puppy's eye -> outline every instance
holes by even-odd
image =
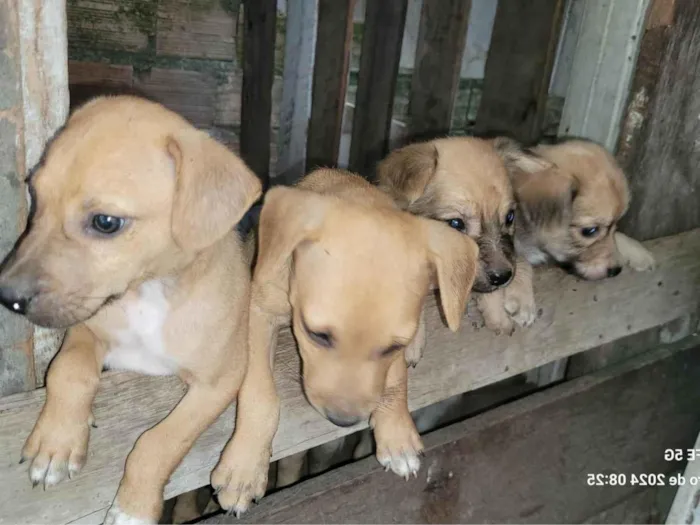
[[[510,210],[507,214],[505,218],[505,224],[508,228],[509,227],[514,223],[515,217],[515,212],[514,210]]]
[[[466,228],[464,221],[460,218],[453,218],[451,219],[447,219],[445,222],[451,227],[461,232],[464,232]]]
[[[324,348],[332,348],[334,344],[333,337],[330,332],[319,331],[315,331],[309,328],[305,321],[302,321],[303,328],[308,336],[315,344]]]
[[[103,235],[113,235],[122,229],[125,223],[123,218],[102,214],[97,214],[92,217],[91,225],[92,229]]]
[[[398,343],[396,343],[392,345],[381,351],[380,356],[382,357],[386,357],[393,354],[398,351],[406,347],[405,346],[405,345]]]
[[[591,227],[581,228],[581,234],[582,236],[590,238],[596,236],[599,232],[599,228],[598,226],[595,226]]]

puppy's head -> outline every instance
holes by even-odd
[[[368,417],[379,403],[384,390],[388,369],[394,360],[404,360],[404,349],[415,335],[424,299],[433,280],[439,287],[444,314],[450,327],[456,331],[462,317],[474,275],[478,249],[472,241],[437,222],[424,220],[391,208],[380,209],[301,189],[277,187],[270,190],[266,196],[259,227],[259,254],[254,276],[254,288],[267,287],[272,294],[284,290],[292,311],[292,326],[303,362],[303,386],[308,400],[321,414],[337,425],[348,426]]]
[[[3,264],[0,274],[0,301],[9,308],[44,326],[65,327],[90,318],[103,305],[124,293],[131,285],[148,278],[172,272],[193,259],[196,253],[217,241],[230,231],[261,192],[260,182],[235,155],[173,113],[154,103],[130,97],[96,99],[75,113],[45,152],[44,157],[28,181],[32,198],[32,217],[27,229]]]
[[[525,256],[535,265],[550,260],[583,278],[593,280],[617,275],[621,270],[615,247],[614,234],[618,221],[627,209],[629,197],[627,184],[623,173],[611,155],[603,148],[591,142],[572,140],[556,145],[544,145],[528,150],[507,139],[496,139],[495,144],[509,168],[518,201],[519,218],[516,239]]]
[[[474,239],[480,247],[480,263],[474,286],[475,291],[484,293],[493,291],[510,283],[515,271],[515,255],[513,241],[515,214],[515,205],[512,190],[504,164],[489,142],[475,138],[451,138],[410,145],[393,152],[378,166],[378,179],[380,184],[404,209],[416,214],[445,222],[454,229]]]

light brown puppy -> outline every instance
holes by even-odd
[[[267,193],[261,214],[258,235],[258,255],[252,285],[250,319],[250,365],[239,396],[239,416],[233,437],[211,477],[222,507],[238,514],[246,510],[252,499],[264,496],[272,441],[278,425],[279,402],[274,386],[271,365],[279,326],[291,323],[303,362],[303,387],[307,398],[317,411],[336,425],[349,426],[369,418],[377,443],[377,459],[402,477],[417,472],[422,444],[408,410],[406,394],[407,373],[404,353],[414,342],[425,297],[433,284],[439,286],[442,308],[450,329],[458,329],[476,272],[478,248],[474,242],[443,224],[400,211],[388,196],[358,176],[337,170],[319,170],[306,177],[297,188],[274,188]]]
[[[394,151],[379,164],[377,171],[378,183],[402,208],[412,213],[442,221],[475,240],[480,248],[479,268],[473,290],[478,293],[476,301],[488,327],[498,331],[504,328],[500,323],[502,306],[501,301],[492,301],[491,292],[508,286],[513,279],[519,279],[513,237],[515,229],[515,200],[506,168],[502,159],[489,141],[467,137],[453,137],[409,145]],[[524,308],[515,318],[525,327],[535,320],[535,312]],[[420,358],[420,353],[406,357],[414,366]]]
[[[638,271],[651,270],[654,266],[653,257],[640,243],[616,231],[617,223],[627,210],[629,199],[628,186],[623,172],[611,154],[602,147],[590,141],[570,140],[554,145],[541,145],[527,150],[508,138],[494,139],[494,146],[503,158],[509,170],[518,202],[515,242],[517,254],[533,266],[549,263],[553,263],[585,280],[596,280],[618,275],[625,264]],[[531,309],[534,303],[531,279],[522,279],[494,297],[503,300],[501,323],[507,327],[510,318],[524,307]],[[525,268],[523,273],[529,277],[532,272],[531,268]]]
[[[77,111],[51,144],[29,181],[35,211],[26,232],[4,263],[0,277],[0,299],[4,305],[43,327],[68,327],[66,338],[47,374],[47,400],[22,453],[22,460],[28,460],[31,483],[49,486],[77,473],[86,460],[92,404],[103,367],[128,370],[156,375],[177,375],[190,387],[180,403],[163,421],[140,436],[126,462],[125,473],[105,523],[156,522],[161,514],[163,489],[171,474],[197,438],[234,399],[245,372],[247,360],[247,332],[250,273],[235,226],[261,192],[260,182],[239,158],[180,117],[157,104],[130,97],[98,98]]]

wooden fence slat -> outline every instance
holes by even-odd
[[[274,58],[277,8],[275,0],[254,0],[245,2],[243,9],[245,21],[243,59],[243,77],[241,99],[240,154],[247,164],[260,178],[266,187],[269,183],[272,100],[272,88],[274,76]]]
[[[318,0],[318,23],[314,70],[312,86],[312,101],[308,132],[306,171],[319,166],[332,166],[337,164],[342,129],[342,125],[353,31],[353,16],[355,0]]]
[[[666,485],[670,485],[670,476],[683,462],[664,460],[664,450],[692,448],[700,426],[700,386],[696,379],[700,371],[700,336],[668,348],[659,348],[614,368],[537,393],[426,435],[425,465],[416,478],[404,483],[387,474],[373,458],[354,463],[268,496],[240,520],[222,514],[203,521],[212,524],[257,523],[660,523],[661,515],[631,522],[629,516],[597,520],[601,515],[644,490],[638,476],[662,475]],[[588,486],[588,475],[625,474],[625,482],[601,486]],[[669,523],[684,523],[684,516]],[[661,509],[646,505],[647,512]]]
[[[550,78],[560,31],[564,0],[521,0],[514,2],[503,1],[498,3],[492,36],[485,68],[482,96],[475,124],[475,133],[506,133],[525,143],[533,142],[541,138]]]
[[[393,104],[400,59],[402,42],[408,4],[408,0],[367,0],[361,56],[355,105],[350,152],[349,169],[366,176],[379,160],[384,157],[388,150]]]
[[[471,5],[471,0],[423,1],[409,104],[409,138],[426,138],[447,133],[450,128],[452,113],[459,84],[461,64],[465,43]]]
[[[615,278],[600,282],[581,282],[557,269],[537,271],[535,277],[536,296],[542,315],[530,330],[519,330],[511,337],[497,336],[485,329],[475,330],[466,318],[459,333],[451,333],[444,325],[434,300],[428,300],[426,315],[429,349],[416,369],[409,373],[409,407],[414,410],[463,392],[485,386],[563,357],[592,348],[627,335],[669,323],[698,308],[700,301],[700,229],[647,243],[659,266],[654,274],[637,274],[627,271]],[[87,464],[83,471],[72,480],[46,490],[32,490],[27,474],[27,465],[17,465],[19,452],[36,419],[44,400],[43,389],[0,399],[0,523],[65,523],[80,519],[85,523],[99,523],[115,494],[127,454],[138,436],[163,418],[182,396],[184,388],[177,379],[138,376],[133,374],[108,374],[102,379],[94,407],[98,428],[92,429]],[[356,430],[362,426],[347,429],[336,427],[321,417],[306,401],[299,384],[299,356],[290,330],[281,331],[277,352],[276,379],[282,403],[280,427],[274,442],[274,460],[329,441]],[[229,439],[233,428],[235,407],[231,407],[199,440],[172,477],[165,491],[168,497],[205,485],[225,442]]]

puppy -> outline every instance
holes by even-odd
[[[28,181],[32,196],[33,214],[27,229],[1,267],[0,278],[0,303],[43,327],[68,328],[62,347],[47,372],[47,401],[22,451],[22,461],[28,461],[31,483],[48,487],[76,474],[85,463],[92,415],[92,405],[103,366],[155,375],[178,375],[190,388],[177,406],[163,421],[140,436],[126,462],[125,473],[105,523],[156,522],[161,514],[163,489],[170,476],[196,439],[234,399],[246,370],[250,271],[234,226],[261,193],[261,183],[239,158],[177,115],[156,104],[129,96],[96,99],[75,112],[49,147]]]
[[[378,185],[390,195],[401,208],[415,214],[445,222],[451,227],[475,240],[479,247],[479,266],[473,290],[478,293],[477,302],[487,326],[496,331],[512,331],[512,324],[503,325],[502,302],[492,300],[491,293],[508,286],[514,278],[519,278],[514,243],[516,210],[515,200],[505,165],[492,144],[482,139],[465,137],[454,137],[413,144],[394,151],[377,166]],[[534,321],[535,311],[524,309],[515,318],[525,327]],[[410,364],[415,365],[420,358],[420,349],[417,354],[407,356]]]
[[[326,169],[309,174],[296,188],[275,187],[267,193],[261,214],[258,235],[258,256],[253,277],[250,314],[250,365],[239,396],[239,416],[234,434],[211,477],[222,507],[238,514],[246,510],[253,499],[264,495],[273,438],[278,425],[279,403],[274,384],[271,365],[279,326],[291,322],[303,363],[303,388],[308,401],[319,413],[336,425],[347,427],[369,418],[377,443],[377,458],[385,467],[406,478],[417,471],[422,444],[407,407],[407,373],[404,353],[414,342],[424,301],[432,282],[439,287],[443,313],[451,330],[458,328],[475,275],[478,247],[474,242],[445,225],[400,211],[388,196],[357,175]]]
[[[570,140],[554,145],[540,145],[532,149],[526,149],[509,139],[499,138],[492,142],[508,168],[518,202],[515,239],[516,253],[531,266],[553,263],[586,280],[596,280],[618,275],[625,264],[638,271],[654,269],[653,256],[638,242],[616,231],[618,221],[626,212],[629,202],[629,193],[625,175],[611,154],[595,143],[582,140]],[[514,283],[500,295],[503,305],[503,323],[507,324],[506,316],[512,316],[525,306],[528,310],[534,306],[530,267],[521,272],[529,278]]]

